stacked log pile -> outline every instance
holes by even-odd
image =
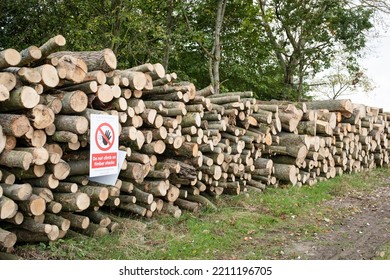
[[[300,185],[304,184],[313,185],[318,181],[322,181],[346,173],[354,173],[380,166],[388,165],[389,161],[388,150],[388,114],[381,109],[358,104],[352,104],[350,100],[327,100],[325,101],[315,101],[297,104],[275,101],[266,102],[258,101],[261,106],[272,104],[278,104],[279,110],[289,111],[290,119],[298,120],[294,126],[288,126],[282,121],[282,131],[274,136],[275,142],[263,151],[274,163],[274,175],[279,181],[289,183],[293,185]],[[278,173],[283,170],[283,175]]]
[[[348,100],[322,101],[295,103],[280,101],[257,101],[251,92],[232,92],[215,95],[211,86],[198,91],[191,82],[179,81],[175,73],[167,73],[160,63],[148,63],[125,69],[117,69],[116,55],[109,49],[87,52],[62,51],[67,41],[60,35],[52,38],[40,47],[33,46],[19,52],[11,48],[0,52],[0,246],[9,249],[17,242],[53,241],[64,237],[67,233],[76,232],[91,236],[100,236],[115,231],[119,225],[116,217],[125,213],[149,218],[161,212],[179,217],[183,210],[197,212],[201,206],[215,207],[211,198],[223,194],[237,194],[249,190],[263,192],[268,186],[314,184],[345,172],[351,173],[389,164],[388,115],[380,109],[352,103]],[[114,186],[94,182],[89,176],[89,134],[91,114],[106,114],[118,116],[120,150],[127,154]]]

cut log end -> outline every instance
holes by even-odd
[[[39,197],[36,197],[38,198],[33,199],[30,204],[30,208],[31,214],[36,215],[36,216],[40,215],[44,213],[46,209],[46,202],[43,198]]]
[[[14,66],[18,65],[21,60],[21,56],[19,52],[14,49],[10,48],[11,49],[7,49],[0,52],[0,67],[3,67]]]
[[[108,49],[104,49],[104,59],[107,65],[111,70],[115,70],[117,67],[117,60],[116,56],[112,50],[107,48]]]

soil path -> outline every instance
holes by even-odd
[[[351,214],[341,220],[337,225],[333,225],[330,231],[324,234],[320,234],[316,236],[315,240],[307,241],[294,241],[287,245],[285,251],[289,256],[294,255],[302,259],[312,259],[321,260],[334,259],[338,260],[345,259],[353,260],[360,259],[371,259],[379,255],[381,246],[386,244],[390,244],[390,178],[386,178],[381,185],[371,193],[355,197],[351,196],[337,199],[325,203],[337,210],[343,211],[348,209]]]

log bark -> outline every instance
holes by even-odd
[[[141,149],[141,151],[147,154],[163,154],[166,148],[164,141],[160,140],[156,140],[158,141],[154,141],[149,144],[144,144]]]
[[[101,237],[109,234],[109,230],[107,228],[103,227],[100,226],[91,222],[90,223],[88,227],[88,228],[82,230],[78,229],[75,228],[76,231],[85,235],[92,237]]]
[[[54,164],[48,164],[46,165],[48,170],[49,171],[53,174],[55,178],[59,180],[63,180],[67,178],[70,173],[71,168],[70,167],[68,163],[63,160],[60,160],[58,163]]]
[[[17,240],[17,236],[13,233],[6,230],[0,228],[0,246],[7,248],[12,248],[15,244]]]
[[[104,201],[108,199],[109,193],[108,189],[105,187],[89,185],[85,185],[87,186],[80,186],[79,189],[80,192],[87,194],[91,201],[97,202],[98,201]]]
[[[55,192],[70,193],[76,193],[78,190],[78,185],[76,183],[60,181],[58,185],[56,189],[55,187]]]
[[[330,111],[331,112],[340,112],[344,115],[347,116],[351,116],[353,112],[353,106],[351,100],[347,99],[342,99],[338,100],[322,100],[306,102],[307,108],[308,109],[326,109]]]
[[[267,152],[273,154],[288,155],[292,157],[295,157],[298,162],[303,162],[306,157],[308,150],[306,146],[302,145],[298,146],[270,146],[267,148]]]
[[[53,225],[52,224],[52,228],[51,232],[47,233],[37,232],[33,232],[29,230],[17,228],[12,229],[12,232],[16,234],[17,238],[18,241],[23,242],[45,242],[54,241],[58,239],[59,235],[59,229],[57,226]]]
[[[200,209],[199,204],[200,203],[190,201],[185,199],[179,198],[175,200],[174,205],[178,206],[182,209],[184,209],[193,212],[199,212]]]
[[[61,111],[60,109],[59,113],[64,114],[71,114],[83,112],[87,107],[88,103],[88,99],[86,94],[83,91],[79,90],[71,91],[67,92],[59,90],[56,90],[51,93],[53,97],[57,98],[62,102]]]
[[[53,53],[50,57],[61,57],[65,55],[69,55],[83,60],[86,64],[89,71],[95,71],[100,70],[104,72],[109,72],[116,69],[117,65],[117,61],[116,56],[111,49],[107,48],[99,51],[84,51],[76,52],[64,51]]]
[[[314,121],[300,121],[297,127],[298,133],[301,134],[306,134],[314,136],[316,136],[317,131],[316,130],[317,120],[312,120]]]
[[[2,102],[2,106],[0,108],[0,112],[8,112],[21,110],[30,109],[38,105],[40,98],[38,94],[35,90],[34,88],[27,86],[22,86],[11,91],[10,93],[10,97],[6,100]]]
[[[47,173],[42,176],[42,177],[34,179],[30,179],[29,182],[35,187],[42,187],[50,189],[56,189],[59,184],[59,180],[56,178],[55,178],[54,174],[49,174]]]
[[[81,215],[68,212],[61,212],[60,215],[64,218],[70,221],[70,224],[71,228],[84,229],[88,228],[90,221],[89,217],[88,217]]]
[[[135,182],[140,183],[143,181],[147,174],[146,175],[145,169],[143,164],[132,162],[128,162],[128,164],[126,170],[123,170],[121,171],[119,176],[122,178],[127,179],[133,179]]]
[[[83,134],[87,132],[89,123],[88,124],[88,120],[84,117],[80,116],[68,115],[56,115],[54,123],[58,131],[67,131],[72,132],[78,134]]]
[[[63,231],[67,231],[70,227],[71,223],[70,220],[67,219],[59,215],[54,214],[50,213],[46,213],[45,216],[45,222],[48,223],[58,226],[59,229]]]
[[[74,144],[78,143],[78,138],[77,134],[67,131],[55,131],[51,137],[51,139],[57,142],[65,143],[69,143]]]
[[[152,203],[154,198],[152,194],[145,192],[137,188],[134,188],[132,191],[132,193],[135,197],[137,201],[142,202],[147,204],[151,204]]]
[[[46,203],[53,201],[53,194],[51,190],[49,188],[45,187],[33,187],[33,194],[34,194],[44,199]]]
[[[298,182],[297,173],[297,169],[294,165],[282,164],[277,164],[275,163],[274,165],[275,171],[274,173],[277,178],[283,181],[291,183],[293,185],[294,185]]]
[[[31,153],[24,151],[9,150],[7,151],[8,150],[4,151],[0,154],[0,164],[9,167],[16,167],[21,168],[25,170],[28,170],[33,161],[33,156]]]
[[[21,51],[20,52],[21,59],[17,66],[25,66],[31,64],[31,63],[40,59],[41,59],[42,55],[42,51],[36,46],[31,46]]]
[[[161,211],[171,214],[173,217],[178,218],[180,217],[182,213],[181,209],[177,206],[168,203],[164,203]]]
[[[55,201],[59,202],[62,206],[62,210],[68,212],[78,212],[82,211],[86,209],[90,206],[90,201],[91,203],[90,197],[85,193],[81,192],[78,192],[74,193],[53,193]]]
[[[41,166],[48,162],[49,158],[49,152],[43,147],[28,147],[22,148],[24,147],[18,148],[20,147],[16,148],[13,150],[19,151],[23,151],[31,153],[33,157],[33,159],[32,163],[36,165]],[[37,175],[36,177],[40,177],[39,174],[40,173],[38,169],[34,170],[34,168],[32,169],[35,171],[37,172],[33,173]],[[43,170],[45,169],[43,168],[42,168]]]
[[[187,197],[187,199],[191,201],[200,203],[202,205],[215,211],[218,209],[209,199],[202,195],[190,195],[190,193]]]
[[[46,209],[46,201],[42,198],[34,194],[32,194],[29,198],[29,199],[25,201],[21,201],[18,203],[20,210],[22,210],[27,213],[33,215],[38,216],[44,213]]]
[[[36,84],[40,82],[42,78],[40,73],[37,69],[25,67],[20,68],[18,67],[10,67],[3,70],[4,71],[5,71],[15,74],[20,82],[27,84]]]
[[[52,110],[54,114],[59,114],[62,109],[62,103],[60,99],[56,97],[49,94],[43,94],[45,95],[40,95],[40,104],[45,105]]]
[[[0,219],[4,219],[11,218],[17,213],[18,205],[11,199],[4,195],[0,197]]]
[[[31,197],[32,193],[32,189],[31,185],[27,183],[23,184],[6,184],[0,183],[0,186],[3,190],[3,194],[9,198],[15,201],[20,201],[27,200]]]
[[[88,95],[96,93],[98,89],[98,85],[96,81],[90,81],[81,83],[77,84],[71,85],[66,85],[60,88],[60,90],[67,91],[72,92],[70,91],[75,91],[79,90],[83,92]]]
[[[96,211],[86,210],[81,213],[81,215],[83,215],[89,218],[89,220],[95,224],[99,225],[101,227],[107,227],[111,222],[111,220],[109,216],[105,213],[101,211]]]
[[[66,39],[61,35],[57,35],[51,38],[38,48],[41,50],[42,58],[46,58],[46,57],[60,48],[66,45]]]

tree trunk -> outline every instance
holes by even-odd
[[[220,92],[220,79],[219,68],[221,57],[221,51],[222,47],[221,40],[220,36],[221,37],[223,22],[225,10],[227,4],[227,0],[219,0],[217,4],[216,19],[215,23],[214,36],[214,41],[213,48],[214,52],[212,53],[213,57],[212,69],[214,86],[214,90],[215,94],[219,94]]]

